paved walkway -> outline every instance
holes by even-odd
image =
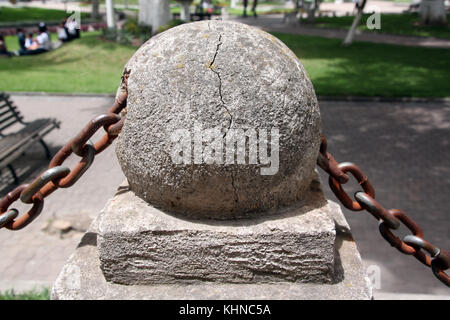
[[[339,162],[349,161],[358,164],[369,178],[376,191],[376,199],[387,208],[398,208],[403,210],[415,220],[422,228],[425,236],[431,242],[447,250],[450,250],[450,222],[448,214],[450,199],[448,192],[450,185],[450,103],[393,103],[339,102],[328,101],[320,103],[324,134],[328,137],[328,149]],[[344,210],[364,262],[367,266],[375,265],[381,268],[381,290],[389,292],[419,293],[449,295],[448,289],[435,278],[431,271],[413,258],[402,254],[385,242],[378,231],[378,224],[369,214]],[[321,174],[325,192],[329,199],[336,199],[328,187],[326,176]],[[350,195],[359,190],[358,184],[345,186]],[[403,226],[397,234],[401,237],[409,233]]]
[[[402,208],[420,224],[429,240],[446,248],[450,248],[448,208],[450,203],[447,191],[450,187],[450,134],[450,104],[434,103],[387,103],[322,101],[321,106],[323,125],[329,141],[329,150],[340,161],[352,161],[358,164],[369,176],[377,191],[377,198],[388,207]],[[19,291],[41,285],[51,286],[66,260],[74,250],[82,233],[72,232],[62,237],[42,231],[42,227],[46,222],[56,219],[68,220],[86,226],[88,221],[96,216],[124,178],[114,154],[114,148],[110,147],[96,158],[91,168],[73,188],[57,191],[46,200],[45,208],[40,217],[24,230],[15,232],[0,230],[0,241],[2,245],[0,264],[0,290],[14,288]],[[376,221],[366,213],[345,212],[366,265],[378,265],[381,270],[381,289],[375,291],[375,298],[428,298],[432,297],[449,298],[448,290],[436,280],[430,271],[412,258],[398,253],[385,242],[378,233]],[[48,134],[46,140],[55,151],[75,134],[94,116],[105,110],[112,102],[112,98],[106,97],[20,96],[12,96],[27,120],[50,116],[56,117],[62,121],[61,129]],[[43,158],[43,152],[38,147],[28,152],[25,163],[36,163],[39,167],[35,175],[45,169],[46,162]],[[391,295],[397,292],[412,294],[426,294],[426,296]],[[325,183],[324,188],[329,199],[335,199]]]
[[[74,251],[82,234],[81,232],[71,232],[60,239],[59,234],[49,234],[40,230],[48,222],[56,219],[71,221],[73,225],[79,224],[81,230],[86,227],[91,219],[97,215],[107,201],[114,193],[118,185],[125,179],[116,160],[113,145],[97,157],[88,172],[71,188],[58,190],[46,199],[43,213],[31,224],[24,230],[13,232],[0,229],[0,242],[2,246],[0,262],[0,290],[14,288],[18,290],[31,288],[36,285],[44,285],[50,287],[56,278],[70,254]],[[57,150],[83,128],[85,124],[95,116],[105,111],[111,104],[113,99],[96,97],[85,98],[81,97],[55,97],[13,96],[12,98],[23,113],[27,121],[42,117],[54,117],[62,121],[61,129],[52,131],[45,139],[53,150]],[[39,144],[29,152],[25,158],[27,164],[38,165],[35,175],[45,170],[48,163],[41,148]],[[69,164],[72,168],[77,159],[71,156]],[[24,210],[29,206],[20,206]]]

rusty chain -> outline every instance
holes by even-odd
[[[366,210],[368,212],[379,221],[379,231],[384,239],[392,246],[396,248],[401,252],[407,255],[412,255],[425,265],[431,268],[433,273],[441,282],[450,287],[450,278],[445,271],[450,268],[450,253],[437,247],[424,239],[423,232],[416,222],[404,212],[398,209],[385,209],[380,203],[375,200],[375,191],[368,178],[358,166],[352,163],[345,162],[339,164],[331,154],[327,152],[327,139],[322,135],[319,155],[317,161],[318,166],[328,173],[329,177],[329,184],[332,191],[342,204],[348,209],[354,211]],[[359,191],[354,194],[355,201],[351,199],[344,189],[342,185],[349,181],[348,172],[352,174],[357,181],[361,186],[364,191]],[[405,226],[413,233],[401,239],[392,232],[399,228],[402,223]]]
[[[29,184],[22,184],[7,194],[4,198],[0,200],[0,229],[5,228],[11,230],[19,230],[23,228],[33,221],[42,211],[44,204],[44,199],[59,188],[68,188],[75,184],[91,165],[96,155],[105,150],[117,137],[123,126],[125,118],[125,111],[127,99],[127,84],[129,72],[125,70],[122,79],[120,90],[112,107],[104,114],[98,116],[93,119],[71,140],[57,152],[50,162],[47,170]],[[18,218],[19,214],[18,210],[9,207],[19,199],[24,203],[33,205],[27,213]],[[80,161],[71,169],[63,165],[64,162],[72,153],[80,157]],[[90,140],[97,131],[103,127],[105,132],[102,138],[94,144]]]
[[[42,211],[44,204],[44,199],[58,189],[71,187],[87,170],[91,165],[96,155],[102,152],[117,138],[124,124],[127,99],[127,82],[130,71],[124,71],[120,91],[112,107],[105,113],[94,118],[71,140],[57,152],[50,162],[47,170],[29,184],[22,184],[6,195],[0,202],[0,229],[19,230],[31,223]],[[368,178],[356,164],[346,162],[339,164],[331,154],[327,152],[327,139],[322,135],[320,150],[316,164],[329,174],[329,184],[332,191],[344,206],[353,211],[366,210],[379,221],[379,230],[383,238],[390,244],[404,254],[412,255],[421,262],[432,269],[433,274],[442,282],[450,288],[450,278],[445,271],[450,268],[450,254],[425,240],[421,228],[403,211],[396,209],[386,209],[375,200],[375,191]],[[355,193],[353,201],[341,186],[349,181],[348,172],[352,174],[364,190]],[[19,215],[18,210],[9,207],[19,199],[26,204],[32,204],[31,208],[27,213],[16,219]],[[63,166],[64,162],[72,153],[82,158],[73,169]],[[412,233],[401,240],[392,231],[399,228],[402,222]],[[102,126],[105,131],[104,136],[94,144],[90,139]]]

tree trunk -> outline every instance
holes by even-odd
[[[114,13],[114,4],[113,0],[106,0],[106,7],[107,11],[106,13],[107,21],[107,25],[108,29],[113,29],[115,28]]]
[[[99,0],[92,0],[92,12],[91,14],[93,19],[98,19],[99,17]]]
[[[314,23],[315,18],[315,14],[319,8],[320,2],[317,0],[312,1],[314,2],[308,2],[307,6],[306,4],[307,18],[307,22],[312,24],[313,23]]]
[[[153,27],[152,28],[152,33],[156,33],[161,26],[167,25],[171,17],[169,4],[169,0],[139,0],[139,24]]]
[[[192,0],[178,0],[178,2],[181,6],[180,17],[181,20],[188,22],[190,21],[190,6],[192,2]]]
[[[422,0],[419,11],[420,16],[422,24],[427,25],[443,25],[447,23],[447,20],[445,7],[444,0]]]
[[[363,14],[363,11],[367,1],[366,0],[362,0],[361,4],[359,4],[357,8],[357,12],[353,21],[352,25],[349,30],[344,40],[343,44],[346,45],[351,45],[353,41],[354,35],[356,31],[357,26],[358,26],[360,21]]]

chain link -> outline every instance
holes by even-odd
[[[127,98],[127,85],[128,77],[130,72],[125,69],[122,79],[121,85],[113,106],[109,109],[107,113],[100,115],[91,120],[79,133],[56,153],[49,163],[49,168],[38,177],[31,184],[22,184],[6,195],[0,202],[0,229],[5,228],[11,230],[20,230],[37,218],[42,211],[44,203],[44,199],[59,188],[67,188],[76,183],[92,164],[96,155],[100,153],[108,147],[120,133],[124,123]],[[9,207],[19,199],[24,203],[33,205],[27,213],[18,218],[19,214],[18,210]],[[73,169],[63,166],[64,161],[73,153],[81,158]],[[103,127],[106,133],[98,142],[94,144],[90,140],[97,131]]]
[[[368,178],[359,167],[352,163],[343,163],[339,164],[332,155],[327,152],[327,143],[326,139],[322,134],[322,142],[317,162],[318,166],[329,174],[329,184],[331,189],[336,196],[345,207],[353,211],[357,211],[366,210],[380,222],[379,227],[380,234],[390,245],[396,248],[402,253],[413,256],[425,265],[431,268],[433,273],[441,282],[450,287],[450,277],[444,272],[450,268],[450,256],[449,252],[442,250],[425,240],[421,229],[415,221],[404,212],[398,209],[385,209],[380,203],[375,200],[375,191],[370,183]],[[354,194],[355,200],[352,200],[344,190],[342,185],[349,181],[346,172],[350,172],[355,178],[361,186],[364,192],[360,191]],[[401,224],[405,225],[412,232],[402,240],[391,231],[398,229]]]

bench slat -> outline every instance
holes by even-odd
[[[4,105],[0,108],[1,114],[0,112],[0,133],[5,129],[18,122],[22,122],[23,118],[19,111],[13,104],[9,99],[9,95],[4,94],[0,96],[0,101],[3,97],[3,101]],[[13,118],[15,118],[15,121],[8,121]],[[6,125],[1,126],[1,125],[5,123],[6,121]]]
[[[1,123],[2,125],[0,127],[0,132],[13,125],[18,122],[17,118],[16,117],[12,117],[14,118],[8,122],[5,122],[7,121]]]
[[[35,120],[31,122],[23,122],[23,117],[18,109],[10,99],[9,95],[3,92],[0,92],[0,134],[4,130],[17,123],[20,123],[24,126],[18,131],[0,137],[0,169],[12,164],[14,160],[21,156],[26,150],[36,142],[43,139],[43,137],[56,128],[59,128],[60,123],[58,120],[51,118],[43,118]]]
[[[5,159],[9,159],[16,152],[20,154],[32,143],[43,138],[47,134],[57,127],[57,122],[53,121],[54,122],[50,122],[36,130],[32,133],[27,135],[21,135],[18,133],[12,134],[1,139],[0,140],[0,168],[4,167],[3,163],[6,162]]]
[[[0,125],[2,125],[4,123],[9,122],[9,120],[14,118],[16,122],[20,122],[24,119],[23,118],[22,116],[17,117],[15,114],[8,113],[4,115],[2,116],[4,117],[0,117]]]
[[[9,112],[10,113],[6,113],[3,117],[0,117],[0,125],[2,125],[4,123],[9,122],[10,119],[14,119],[16,122],[20,122],[19,119],[21,120],[22,119],[18,118],[16,114]],[[4,129],[0,129],[1,132]]]
[[[0,152],[9,147],[11,143],[20,140],[25,140],[29,137],[44,132],[50,127],[52,131],[55,127],[57,128],[59,124],[55,119],[46,118],[44,119],[38,119],[32,122],[26,124],[24,128],[16,132],[12,133],[0,138]]]
[[[0,111],[0,117],[4,115],[13,112],[8,108],[9,109],[5,111],[1,111],[1,110],[0,108],[1,113]],[[13,109],[16,111],[16,110],[15,106]]]

